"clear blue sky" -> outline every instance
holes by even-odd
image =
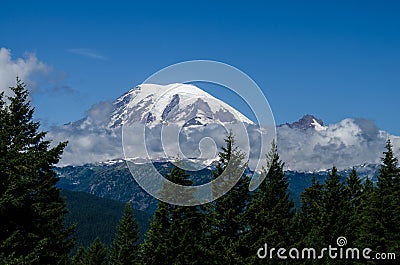
[[[141,82],[154,72],[169,65],[186,60],[201,59],[217,60],[237,67],[254,79],[263,90],[270,103],[277,123],[292,122],[307,113],[316,115],[328,123],[334,123],[348,117],[361,117],[374,120],[379,127],[400,136],[399,110],[400,86],[400,7],[399,1],[264,1],[257,2],[247,1],[143,1],[109,2],[95,1],[2,1],[0,8],[0,47],[10,48],[13,59],[23,58],[25,52],[33,52],[40,61],[53,67],[53,84],[39,83],[43,88],[32,96],[38,118],[48,125],[61,124],[81,118],[89,107],[97,102],[114,99]]]

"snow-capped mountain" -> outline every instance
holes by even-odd
[[[265,156],[260,150],[260,135],[263,131],[258,126],[232,107],[195,86],[186,84],[173,84],[164,86],[149,84],[144,84],[130,90],[113,102],[104,102],[94,105],[87,113],[86,117],[78,121],[54,128],[48,133],[48,138],[56,142],[68,140],[69,144],[65,150],[60,165],[76,165],[124,158],[122,143],[122,131],[129,126],[129,149],[124,145],[124,150],[130,150],[128,158],[137,162],[146,162],[147,157],[159,161],[166,161],[177,157],[186,158],[195,163],[211,164],[217,158],[218,148],[224,145],[224,137],[231,128],[237,138],[237,145],[244,146],[248,140],[251,147],[246,150],[250,164],[260,158],[264,160]],[[393,141],[395,154],[400,155],[400,138],[379,129],[372,121],[363,119],[345,119],[337,123],[325,125],[322,120],[311,115],[305,115],[296,122],[283,124],[276,127],[277,139],[280,155],[288,170],[311,172],[329,169],[334,165],[341,169],[346,169],[356,165],[379,164],[388,137]],[[264,141],[265,149],[269,149],[270,141]],[[240,131],[245,126],[246,132]],[[145,129],[146,135],[142,135]]]
[[[306,130],[311,128],[316,130],[318,131],[322,131],[327,129],[329,127],[325,126],[322,120],[315,117],[313,115],[307,114],[297,121],[292,123],[287,123],[283,125],[278,126],[281,127],[285,125],[289,127],[290,128],[295,128],[303,130]]]
[[[136,123],[134,122],[144,123],[149,126],[153,126],[162,123],[174,123],[182,126],[203,125],[219,122],[224,123],[234,123],[243,122],[249,124],[254,124],[250,120],[232,107],[195,86],[188,84],[171,84],[166,86],[151,84],[142,84],[123,95],[114,102],[115,110],[112,112],[109,127],[114,128],[122,125],[126,123]]]
[[[56,141],[69,141],[69,145],[65,150],[61,165],[82,164],[123,158],[122,145],[122,130],[125,134],[125,139],[134,141],[124,145],[125,154],[131,161],[144,162],[148,156],[153,160],[163,160],[173,159],[177,157],[191,159],[198,158],[204,163],[208,164],[217,159],[217,148],[223,145],[225,136],[230,129],[236,131],[245,127],[257,127],[253,122],[231,106],[193,85],[187,84],[172,84],[168,85],[142,84],[132,89],[113,102],[104,102],[93,106],[88,112],[85,118],[53,129],[48,136]],[[166,140],[160,141],[164,134],[168,135]],[[241,145],[241,138],[236,142]]]

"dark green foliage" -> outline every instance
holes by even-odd
[[[344,183],[341,182],[341,176],[337,172],[336,167],[333,167],[331,173],[329,174],[324,186],[322,201],[324,210],[322,216],[321,230],[323,238],[323,242],[326,244],[336,244],[336,239],[340,236],[347,236],[350,232],[347,225],[348,223],[349,206],[349,202],[346,197],[346,192]]]
[[[172,257],[169,251],[170,244],[168,231],[170,227],[169,213],[168,204],[160,202],[157,209],[154,214],[153,220],[150,225],[150,228],[146,234],[145,240],[141,246],[140,255],[141,260],[142,264],[172,264]]]
[[[87,252],[86,254],[86,250],[82,245],[80,246],[79,246],[75,254],[72,258],[72,264],[77,265],[85,265],[86,263],[86,258]]]
[[[297,230],[301,236],[299,241],[296,245],[304,247],[310,246],[313,244],[321,245],[322,243],[319,229],[322,222],[323,207],[321,205],[323,193],[323,184],[317,181],[315,177],[312,177],[312,185],[304,191],[301,195],[301,205],[300,210],[296,218]]]
[[[378,178],[377,188],[369,188],[368,196],[365,197],[361,205],[361,209],[360,218],[362,218],[362,223],[358,229],[359,237],[358,242],[360,246],[368,247],[378,252],[392,252],[399,253],[400,249],[400,216],[399,189],[400,171],[398,167],[398,160],[393,154],[391,142],[388,139]],[[388,262],[387,264],[392,264]]]
[[[356,168],[355,170],[354,166],[350,174],[346,179],[346,192],[350,205],[352,209],[356,209],[360,204],[361,197],[363,190],[363,188],[361,180],[357,175]]]
[[[84,259],[85,265],[105,265],[109,264],[108,259],[108,251],[104,243],[101,242],[99,238],[96,238],[93,243],[89,246],[84,255],[85,257]]]
[[[345,185],[345,189],[349,208],[349,212],[347,214],[347,228],[346,237],[349,243],[351,241],[353,246],[357,239],[358,241],[356,230],[361,224],[361,221],[359,217],[359,214],[361,210],[361,202],[363,198],[363,194],[367,192],[364,188],[361,180],[358,176],[356,171],[354,167],[348,177],[346,177]]]
[[[203,216],[199,208],[195,206],[180,206],[168,204],[160,202],[156,211],[154,217],[151,227],[147,234],[141,250],[141,258],[143,264],[204,264],[205,260],[199,258],[205,256],[204,243],[204,229],[202,228]],[[171,182],[182,185],[190,186],[193,182],[188,179],[189,175],[183,170],[174,166],[166,176]],[[170,191],[167,186],[162,191],[164,196],[178,196],[173,194],[169,194]],[[193,199],[193,195],[187,194],[182,194],[189,199]]]
[[[260,259],[256,256],[257,250],[266,243],[277,248],[291,246],[294,242],[294,225],[293,220],[295,212],[293,200],[289,198],[288,185],[287,178],[283,171],[284,163],[280,160],[276,144],[273,141],[271,150],[267,157],[268,161],[268,167],[263,169],[263,174],[265,179],[254,193],[248,209],[247,215],[249,226],[249,230],[240,243],[243,246],[248,245],[250,250],[247,255],[247,264],[265,264],[265,261]]]
[[[204,257],[204,229],[202,226],[204,222],[203,215],[198,206],[182,206],[170,205],[170,224],[169,237],[171,244],[168,250],[174,255],[173,264],[204,264],[204,260],[199,259],[199,257]],[[177,184],[189,186],[193,184],[189,179],[189,175],[183,170],[178,167],[173,167],[171,171],[167,176],[167,179]],[[189,201],[194,201],[193,192],[189,198],[188,196]]]
[[[82,192],[77,192],[65,190],[61,190],[61,195],[66,198],[67,207],[69,211],[65,219],[66,224],[77,224],[75,235],[78,245],[82,245],[87,248],[95,239],[97,237],[109,247],[112,245],[116,230],[118,224],[124,211],[125,203],[113,200],[102,198]],[[149,213],[134,209],[133,212],[136,219],[139,224],[140,235],[139,242],[143,240],[145,232],[148,230],[151,217]]]
[[[299,239],[295,245],[298,249],[313,247],[318,252],[329,245],[336,247],[337,245],[336,241],[338,237],[347,237],[348,247],[354,247],[357,236],[354,230],[356,225],[358,225],[357,216],[358,204],[360,203],[362,187],[355,170],[352,171],[344,183],[335,166],[333,167],[323,185],[313,177],[311,187],[307,188],[301,195],[301,208],[296,218],[297,234]],[[331,260],[325,255],[323,260],[304,260],[304,264],[348,264],[341,260]]]
[[[66,263],[69,251],[73,245],[73,241],[70,236],[74,227],[64,227],[64,216],[67,212],[64,201],[59,195],[59,189],[55,186],[59,179],[57,178],[53,168],[60,158],[66,143],[61,143],[50,149],[50,141],[44,140],[46,133],[39,131],[39,123],[33,121],[33,110],[28,100],[28,92],[22,82],[18,79],[15,87],[10,87],[15,96],[8,97],[6,103],[2,94],[0,94],[0,218],[0,257],[8,263],[33,264],[55,264]]]
[[[383,193],[389,193],[400,188],[400,170],[398,167],[398,159],[394,155],[392,148],[391,140],[388,140],[386,146],[386,150],[382,159],[382,163],[381,167],[379,171],[378,180],[378,189],[383,196]]]
[[[226,146],[222,147],[222,151],[219,154],[219,161],[214,176],[219,177],[225,182],[221,183],[216,183],[212,190],[216,192],[224,185],[234,185],[232,189],[224,195],[213,202],[206,205],[206,212],[207,238],[209,245],[208,251],[213,260],[217,264],[236,264],[244,262],[242,253],[247,251],[246,249],[242,250],[240,243],[242,237],[248,226],[245,218],[247,206],[249,202],[249,178],[242,174],[247,165],[244,160],[244,155],[237,147],[231,131],[225,140]]]
[[[130,203],[127,203],[125,209],[124,213],[122,217],[118,226],[114,241],[113,246],[111,253],[111,260],[112,264],[117,265],[130,265],[137,263],[138,259],[138,249],[137,242],[139,238],[139,230],[138,225],[134,216]]]

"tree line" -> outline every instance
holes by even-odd
[[[56,184],[58,179],[53,169],[67,143],[60,143],[52,148],[50,142],[44,139],[45,133],[39,131],[39,123],[33,120],[33,109],[30,105],[25,85],[17,78],[17,85],[11,88],[15,96],[5,98],[0,95],[0,264],[206,264],[366,264],[381,264],[374,258],[376,253],[393,253],[400,259],[400,170],[389,139],[387,142],[376,184],[369,179],[362,181],[354,168],[344,181],[334,166],[322,184],[313,177],[312,184],[301,193],[301,206],[296,209],[288,191],[288,180],[284,172],[284,163],[279,157],[277,145],[273,143],[267,158],[267,166],[260,174],[265,179],[255,191],[249,192],[249,177],[242,173],[246,163],[244,154],[236,147],[233,133],[228,134],[219,156],[219,161],[213,174],[215,179],[228,168],[229,161],[235,165],[227,175],[242,174],[234,187],[227,193],[213,202],[198,206],[179,206],[160,202],[143,243],[138,244],[139,230],[129,202],[118,226],[113,244],[109,250],[98,238],[88,248],[80,247],[74,255],[70,257],[70,251],[74,245],[73,226],[65,226],[64,219],[67,210]],[[360,259],[333,259],[326,255],[316,259],[304,257],[293,249],[300,250],[314,248],[320,256],[320,250],[329,246],[339,248],[339,243],[345,248],[372,249],[369,261],[360,255]],[[166,178],[177,184],[192,185],[190,175],[178,167],[172,167]],[[386,259],[383,264],[396,264],[396,260]],[[287,249],[284,254],[278,249]]]

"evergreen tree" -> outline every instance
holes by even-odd
[[[383,151],[384,157],[380,159],[382,160],[382,164],[379,171],[378,178],[378,189],[382,196],[384,193],[389,194],[393,193],[393,191],[400,188],[400,170],[398,166],[398,159],[394,155],[392,148],[393,147],[389,138],[386,145],[386,150],[384,153]]]
[[[297,215],[297,222],[299,230],[302,235],[303,240],[300,240],[303,242],[302,247],[307,245],[315,240],[314,233],[311,231],[319,228],[322,222],[321,216],[323,211],[322,204],[323,184],[316,180],[314,175],[311,180],[311,187],[307,188],[300,194],[301,200],[301,204],[299,213]],[[313,237],[309,238],[310,235],[313,235]]]
[[[400,219],[399,215],[400,211],[398,184],[400,173],[398,166],[398,161],[393,152],[390,140],[388,140],[386,146],[386,150],[382,159],[381,167],[379,171],[377,187],[372,189],[365,198],[361,206],[361,214],[362,221],[358,231],[359,238],[358,243],[360,246],[370,248],[377,252],[392,252],[399,253],[400,249]],[[386,264],[391,264],[389,260]]]
[[[138,249],[137,242],[139,238],[139,230],[138,225],[133,215],[133,211],[130,203],[127,203],[125,209],[124,213],[117,228],[117,231],[115,237],[111,254],[111,261],[113,265],[131,265],[137,263],[138,257]]]
[[[372,193],[375,189],[374,185],[370,178],[367,177],[365,180],[365,181],[363,185],[363,191],[361,197],[363,198],[361,199],[362,201],[365,200],[366,197]]]
[[[145,239],[140,248],[140,259],[142,264],[152,265],[163,264],[173,264],[172,254],[170,253],[170,249],[171,243],[169,239],[170,220],[168,203],[160,202],[159,201],[157,209],[154,214],[153,220],[150,225],[150,229],[146,233]]]
[[[219,193],[221,189],[225,187],[224,185],[232,185],[236,182],[232,189],[224,195],[213,202],[206,205],[207,217],[207,239],[210,246],[209,250],[209,255],[213,257],[214,264],[238,264],[243,262],[242,247],[240,241],[244,233],[248,227],[245,216],[248,203],[249,203],[249,177],[242,175],[247,165],[244,161],[244,155],[235,144],[235,140],[232,132],[230,132],[225,140],[226,146],[222,147],[222,151],[219,154],[219,160],[213,177],[218,178],[219,182],[215,182],[212,188],[214,193]]]
[[[346,178],[345,184],[346,184],[345,190],[347,198],[349,205],[349,211],[347,215],[347,219],[349,220],[347,227],[346,236],[348,242],[352,242],[354,245],[359,236],[355,232],[357,228],[362,224],[359,217],[359,213],[361,209],[360,205],[363,198],[363,186],[361,180],[358,176],[355,168],[353,166],[351,173]]]
[[[87,255],[86,250],[82,245],[78,247],[77,251],[73,257],[72,258],[72,264],[75,265],[86,265],[86,263]]]
[[[324,244],[321,233],[320,228],[322,223],[323,205],[322,207],[323,193],[323,184],[316,180],[315,175],[312,178],[312,185],[304,190],[301,194],[301,206],[299,211],[296,217],[296,224],[297,228],[296,230],[298,234],[300,239],[297,244],[300,247],[321,246]]]
[[[361,180],[357,175],[356,169],[353,167],[351,172],[349,176],[347,177],[346,178],[346,191],[348,199],[352,208],[352,209],[356,209],[359,206],[361,197],[363,191],[363,187],[361,181]]]
[[[336,244],[336,239],[341,236],[348,236],[349,230],[348,226],[349,222],[348,214],[350,209],[348,199],[347,201],[346,194],[345,185],[341,181],[341,176],[337,172],[337,168],[334,166],[329,174],[324,185],[323,194],[323,210],[321,228],[322,233],[323,237],[323,242],[326,244]]]
[[[108,251],[106,246],[102,243],[98,237],[94,240],[94,241],[88,248],[86,252],[85,264],[88,265],[105,265],[109,264],[108,261]]]
[[[39,123],[33,120],[34,109],[30,105],[27,91],[24,84],[17,77],[17,83],[15,87],[10,87],[15,96],[4,99],[3,93],[0,94],[0,218],[0,252],[3,259],[20,260],[22,264],[61,264],[67,262],[69,251],[73,245],[71,235],[73,228],[64,226],[64,217],[67,211],[64,200],[60,197],[59,190],[55,185],[59,181],[52,167],[58,162],[67,142],[61,143],[50,149],[50,141],[44,140],[46,133],[39,131]]]
[[[354,231],[350,231],[351,219],[349,215],[350,209],[350,203],[346,195],[346,187],[341,181],[341,177],[337,172],[336,167],[333,167],[324,184],[320,184],[313,176],[311,187],[306,189],[301,195],[302,201],[300,212],[297,219],[298,222],[297,227],[298,234],[303,236],[297,244],[301,248],[308,248],[312,247],[318,251],[329,245],[336,246],[336,239],[341,236],[347,237]],[[330,260],[326,254],[323,260],[303,260],[304,264],[348,264],[338,260]],[[354,242],[349,242],[353,244]]]
[[[202,228],[203,220],[203,215],[198,206],[181,206],[168,204],[160,202],[150,229],[146,234],[146,238],[142,246],[141,253],[141,257],[142,263],[149,264],[205,264],[206,260],[204,259],[205,253],[203,241],[204,236],[204,232]],[[173,166],[170,172],[167,174],[166,178],[174,183],[188,186],[192,184],[188,174],[179,167]],[[171,194],[167,186],[162,189],[163,196],[179,196],[179,194]],[[190,191],[184,194],[188,200],[193,199],[193,192],[190,196]],[[198,258],[203,256],[203,260]]]
[[[184,206],[170,205],[170,222],[169,239],[171,240],[170,251],[173,255],[174,264],[205,264],[205,259],[199,259],[199,257],[205,257],[204,234],[203,223],[204,225],[204,219],[203,214],[200,210],[200,206]],[[174,183],[182,185],[189,186],[194,183],[189,179],[189,175],[185,173],[185,171],[175,165],[167,176],[167,179]],[[192,191],[191,197],[186,196],[190,200],[194,200],[194,196]]]
[[[284,163],[280,160],[276,144],[273,141],[272,148],[267,157],[268,161],[267,170],[265,167],[262,173],[265,177],[265,179],[254,193],[251,200],[247,214],[249,225],[249,231],[245,236],[241,243],[243,245],[249,245],[250,251],[246,262],[249,264],[265,264],[266,260],[259,259],[256,254],[258,249],[266,243],[270,246],[277,248],[282,247],[286,248],[291,246],[294,242],[293,232],[294,228],[294,216],[295,212],[293,200],[289,198],[288,185],[288,180],[283,171]],[[276,260],[268,260],[273,264],[277,262]],[[278,261],[282,264],[282,259]]]

